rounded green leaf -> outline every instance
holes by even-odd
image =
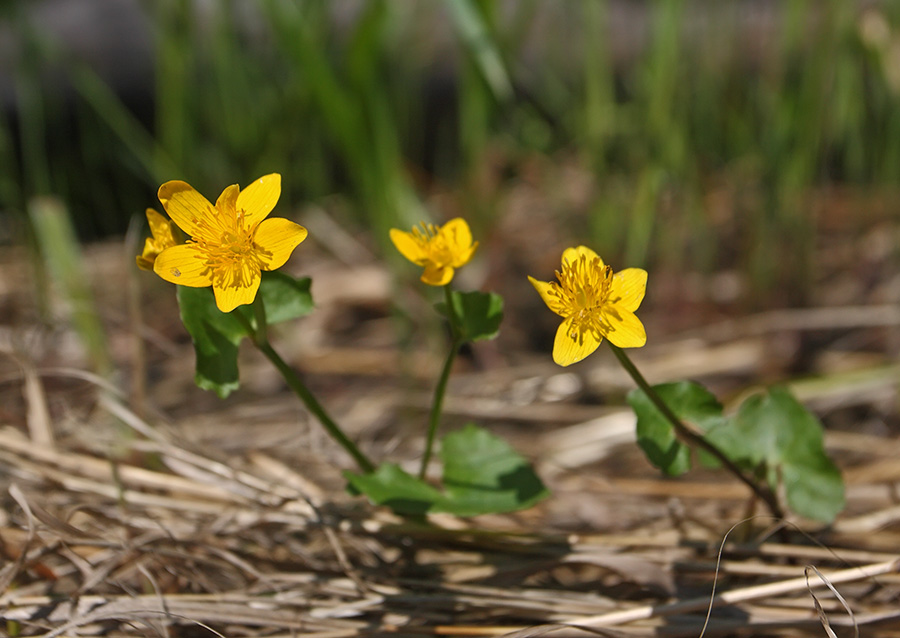
[[[840,471],[825,452],[823,429],[818,419],[810,412],[784,387],[773,387],[766,393],[753,396],[744,401],[732,423],[716,435],[719,440],[727,436],[732,453],[741,455],[749,464],[765,466],[771,487],[775,488],[779,475],[788,505],[796,513],[812,519],[829,522],[842,510],[845,502],[844,486]]]
[[[182,321],[192,339],[196,358],[195,375],[195,382],[200,388],[214,391],[223,399],[239,387],[238,365],[237,360],[239,343],[245,335],[244,330],[236,318],[227,313],[222,313],[216,305],[214,294],[211,288],[197,288],[177,286],[177,297]]]
[[[223,313],[218,309],[212,289],[177,286],[177,295],[182,321],[191,336],[196,356],[195,382],[200,388],[214,391],[223,399],[239,387],[238,347],[242,339],[247,336],[241,322],[230,313]],[[274,324],[302,316],[312,311],[313,304],[310,292],[311,282],[309,278],[295,279],[279,271],[262,273],[262,279],[258,293],[266,311],[267,323]],[[255,329],[256,320],[252,305],[243,305],[232,311],[242,314]]]
[[[262,279],[259,290],[266,313],[267,323],[271,325],[301,317],[311,313],[314,308],[311,292],[311,279],[307,277],[296,279],[280,271],[262,272]],[[255,327],[255,317],[252,307],[244,306],[239,308]]]
[[[462,516],[507,512],[528,508],[547,497],[549,493],[528,462],[500,438],[470,423],[463,430],[447,435],[442,442],[441,456],[444,463],[443,490],[439,490],[428,483],[409,474],[394,464],[385,463],[369,474],[344,473],[351,488],[367,496],[373,503],[390,507],[396,514],[418,516],[439,511]]]
[[[509,512],[528,508],[547,497],[548,491],[527,460],[516,452],[505,440],[470,422],[462,430],[448,434],[443,440],[440,455],[444,463],[443,482],[447,500],[442,504],[443,510],[463,516],[484,513]]]
[[[669,475],[680,475],[691,468],[690,449],[678,440],[671,424],[641,389],[630,392],[627,399],[637,416],[637,441],[651,463]],[[694,382],[682,381],[653,386],[653,389],[676,416],[705,432],[716,427],[723,421],[721,404],[706,388]]]
[[[451,297],[461,339],[466,342],[495,339],[498,334],[503,317],[503,298],[495,293],[486,293],[477,291],[467,292],[452,291]],[[436,303],[436,307],[441,314],[448,316],[446,303]]]
[[[375,504],[387,506],[397,514],[419,516],[434,510],[435,504],[442,500],[442,495],[437,489],[404,471],[397,465],[390,463],[381,464],[373,473],[361,474],[348,471],[343,474],[351,487],[365,495]]]

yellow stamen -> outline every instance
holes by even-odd
[[[261,257],[265,253],[253,241],[256,224],[245,226],[243,210],[233,215],[221,210],[219,214],[195,220],[199,232],[187,243],[193,243],[198,247],[205,262],[212,281],[222,287],[239,287],[248,285],[246,279],[253,276],[248,270],[260,271],[264,263]]]
[[[608,298],[613,272],[609,265],[602,266],[599,258],[589,258],[581,254],[573,263],[565,262],[562,271],[555,271],[558,282],[551,282],[549,294],[557,298],[563,315],[573,318],[571,338],[583,345],[585,332],[590,332],[597,341],[606,333],[601,311]]]
[[[412,230],[412,236],[422,250],[427,256],[423,261],[422,266],[426,260],[440,266],[446,266],[452,264],[454,256],[446,237],[441,228],[433,224],[427,224],[422,222],[421,227],[414,227]]]

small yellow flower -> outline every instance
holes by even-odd
[[[155,259],[162,251],[177,244],[173,231],[172,222],[156,211],[148,207],[146,214],[152,236],[146,239],[142,254],[136,257],[137,266],[144,270],[153,270]]]
[[[281,218],[266,219],[280,197],[281,179],[280,174],[270,174],[258,179],[243,190],[236,185],[227,186],[214,205],[184,181],[168,181],[159,188],[159,198],[170,218],[191,237],[188,243],[167,248],[156,257],[153,270],[165,280],[180,285],[192,287],[212,286],[219,311],[229,312],[240,305],[252,303],[260,284],[262,270],[271,271],[283,266],[294,249],[307,237],[307,230],[294,222]]]
[[[469,262],[479,243],[472,241],[472,234],[466,221],[461,218],[454,218],[442,226],[423,223],[409,232],[391,228],[390,238],[400,253],[410,261],[425,268],[421,281],[432,286],[441,286],[451,283],[455,270]]]
[[[561,271],[556,272],[558,282],[545,283],[528,277],[549,308],[565,319],[556,334],[553,350],[554,361],[563,367],[582,360],[595,351],[605,336],[613,344],[621,348],[640,347],[646,343],[646,335],[643,325],[634,313],[640,305],[646,290],[647,272],[637,268],[629,268],[614,274],[611,268],[592,250],[584,246],[566,249],[563,254]]]

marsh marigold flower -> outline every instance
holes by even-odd
[[[271,174],[260,178],[241,191],[237,185],[228,186],[222,193],[214,206],[202,195],[184,181],[168,181],[159,188],[159,198],[169,216],[190,238],[187,243],[167,248],[156,257],[153,268],[160,277],[175,284],[192,287],[212,286],[219,311],[229,312],[240,305],[252,303],[261,282],[261,271],[274,270],[284,265],[294,249],[307,237],[307,229],[283,217],[266,219],[280,197],[281,179],[280,174]]]
[[[424,223],[408,232],[397,229],[391,229],[390,238],[400,253],[407,259],[425,269],[420,281],[433,286],[444,286],[452,280],[455,270],[469,262],[479,243],[473,242],[470,228],[463,218],[454,218],[442,226]]]
[[[642,322],[634,315],[645,295],[647,272],[637,268],[629,268],[616,273],[592,250],[584,246],[566,249],[563,254],[561,270],[556,272],[558,282],[541,282],[529,276],[529,279],[549,308],[564,319],[556,334],[553,350],[554,361],[563,367],[582,360],[595,351],[604,337],[620,348],[641,347],[646,343],[646,335]]]
[[[153,270],[155,259],[162,251],[177,244],[173,231],[172,222],[156,211],[148,208],[146,214],[151,232],[151,237],[147,238],[141,255],[136,257],[137,266],[144,270]]]

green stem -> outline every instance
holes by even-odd
[[[266,313],[264,304],[260,295],[258,293],[252,304],[257,325],[255,334],[253,337],[254,342],[259,341],[264,342],[268,342],[268,326]]]
[[[779,519],[784,519],[784,513],[775,494],[768,487],[764,487],[746,475],[732,460],[700,434],[681,420],[662,399],[659,395],[646,380],[624,351],[611,343],[608,344],[625,370],[665,418],[669,421],[678,437],[686,444],[692,447],[702,449],[718,460],[721,464],[737,478],[749,487],[758,498],[765,502],[773,516]]]
[[[334,440],[343,447],[345,451],[353,457],[362,472],[369,473],[375,470],[375,466],[332,419],[296,373],[281,357],[272,347],[267,335],[265,310],[259,295],[253,303],[257,324],[255,331],[248,320],[240,311],[232,314],[243,326],[256,347],[275,366],[291,389],[301,400],[309,411],[314,415]]]
[[[461,345],[459,322],[452,301],[452,292],[449,284],[444,287],[448,318],[451,325],[452,343],[436,386],[429,418],[429,426],[427,434],[425,450],[422,459],[418,475],[420,479],[424,478],[433,453],[434,442],[439,424],[446,388],[454,361]]]

